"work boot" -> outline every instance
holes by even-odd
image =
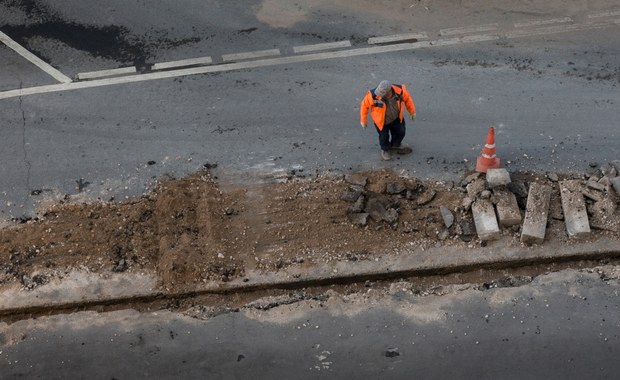
[[[384,161],[388,161],[391,160],[392,156],[391,155],[388,151],[381,150],[381,156]]]
[[[395,151],[398,154],[407,154],[412,153],[412,148],[407,145],[408,144],[401,143],[400,145],[391,147],[391,150]]]

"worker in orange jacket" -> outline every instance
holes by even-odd
[[[386,80],[382,80],[376,88],[369,90],[361,102],[360,107],[360,121],[361,125],[365,130],[368,126],[367,117],[369,110],[379,135],[379,141],[381,149],[381,156],[383,160],[391,160],[391,151],[401,154],[411,153],[411,148],[401,142],[405,136],[405,132],[404,109],[406,108],[413,123],[416,113],[415,105],[411,96],[404,85],[395,85]]]

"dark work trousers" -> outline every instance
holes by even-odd
[[[380,131],[376,128],[379,134],[379,140],[380,146],[382,151],[388,151],[393,146],[400,146],[401,143],[405,136],[405,131],[406,133],[404,117],[402,123],[398,117],[396,120],[389,124],[384,125],[383,129]]]

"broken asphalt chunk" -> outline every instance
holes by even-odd
[[[605,176],[612,177],[612,178],[617,176],[618,175],[618,171],[615,166],[611,163],[604,165],[600,170],[604,177]]]
[[[384,355],[389,358],[400,356],[400,353],[398,352],[398,348],[388,348],[385,352],[385,354]]]
[[[616,178],[611,179],[611,183],[613,188],[618,195],[620,196],[620,177],[616,177]]]
[[[386,207],[387,206],[386,202],[382,199],[378,197],[371,197],[367,202],[365,210],[369,215],[372,219],[378,222],[385,220],[390,219],[390,216]]]
[[[583,195],[587,198],[597,202],[602,200],[602,194],[597,191],[592,190],[588,188],[583,188],[583,186],[581,191]]]
[[[359,174],[351,174],[345,176],[345,180],[349,183],[351,184],[360,186],[365,187],[367,183],[368,179],[367,177]]]
[[[604,191],[606,190],[605,185],[598,182],[589,180],[590,181],[587,181],[586,185],[588,188],[600,191]]]
[[[474,202],[474,199],[470,197],[466,197],[462,200],[461,205],[463,211],[469,211],[473,202]]]
[[[478,178],[466,186],[467,193],[469,197],[473,198],[477,197],[480,193],[486,189],[485,181],[482,179]]]
[[[356,190],[349,190],[341,196],[341,199],[348,202],[356,202],[359,198],[362,193],[362,191]]]
[[[388,182],[386,186],[386,193],[392,195],[400,194],[406,191],[407,190],[405,186],[401,183],[397,182]]]
[[[475,226],[473,222],[469,219],[462,219],[459,221],[460,233],[460,237],[462,241],[468,242],[472,240],[476,233]]]
[[[612,160],[610,164],[615,168],[616,172],[616,176],[620,175],[620,160]]]
[[[480,177],[481,173],[477,172],[476,172],[469,175],[462,181],[461,182],[461,186],[465,187],[467,185]]]
[[[554,182],[558,182],[559,180],[558,174],[550,172],[548,173],[547,174],[547,178],[550,180]]]
[[[427,204],[431,202],[435,197],[436,195],[436,191],[432,189],[426,189],[417,199],[416,203],[418,206],[422,206]]]
[[[359,213],[363,212],[366,206],[366,198],[364,195],[360,195],[355,202],[354,205],[349,208],[349,212],[354,213]]]
[[[454,221],[454,216],[450,210],[446,207],[444,206],[440,206],[440,212],[442,216],[446,228],[450,228],[452,225]]]

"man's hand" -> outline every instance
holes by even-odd
[[[417,114],[413,113],[409,115],[411,116],[410,117],[413,122],[414,120],[416,115]]]
[[[366,129],[368,128],[368,124],[364,122],[360,122],[360,123],[362,127],[362,128]]]

